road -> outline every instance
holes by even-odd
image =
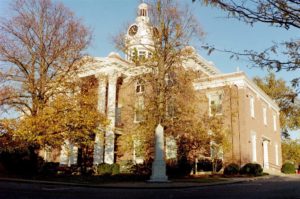
[[[272,177],[269,179],[261,179],[253,181],[236,184],[232,184],[212,186],[185,188],[167,189],[169,188],[159,189],[143,189],[121,188],[97,188],[66,186],[35,184],[8,182],[0,181],[0,199],[78,199],[92,199],[96,198],[111,199],[119,199],[117,198],[132,199],[138,198],[145,199],[166,199],[205,198],[228,198],[232,199],[236,198],[241,199],[257,199],[262,198],[279,199],[300,199],[300,174],[299,176],[283,177]]]

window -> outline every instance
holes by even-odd
[[[253,133],[251,137],[252,149],[252,162],[256,162],[257,160],[256,144],[256,135],[254,134]]]
[[[116,112],[115,116],[115,120],[116,126],[121,126],[122,124],[121,116],[122,108],[120,107],[116,107],[116,109],[115,114]]]
[[[147,10],[145,9],[140,9],[140,14],[138,15],[143,16],[147,16]]]
[[[136,99],[135,110],[135,114],[134,121],[136,122],[140,122],[144,120],[143,112],[144,108],[144,98],[141,94],[139,97],[138,95]]]
[[[217,144],[213,141],[211,141],[210,144],[210,155],[211,159],[219,159],[223,160],[224,159],[224,155],[223,151],[222,146]]]
[[[136,61],[137,59],[137,51],[138,50],[134,49],[130,51],[128,56],[128,60],[132,61]]]
[[[145,60],[146,56],[146,52],[144,51],[139,51],[139,60],[142,60],[140,61]]]
[[[250,111],[251,117],[253,117],[254,119],[255,115],[254,102],[254,97],[252,96],[250,96]]]
[[[273,125],[274,131],[277,131],[276,119],[276,115],[273,115]]]
[[[168,100],[167,104],[166,105],[166,114],[167,118],[171,118],[175,117],[175,108],[174,101],[172,100]]]
[[[136,137],[133,141],[133,162],[136,164],[143,164],[144,160],[143,146],[141,140],[137,138]]]
[[[136,93],[139,94],[143,93],[144,91],[144,82],[142,80],[138,80],[136,84]]]
[[[263,108],[263,119],[264,125],[267,125],[267,109],[265,108]]]
[[[62,165],[66,165],[70,166],[74,164],[77,164],[78,149],[79,148],[73,145],[69,140],[65,140],[64,144],[61,146],[60,159],[60,164]]]
[[[275,144],[275,161],[276,165],[279,165],[279,161],[278,150],[278,144]]]
[[[166,159],[176,159],[177,157],[177,144],[175,138],[173,136],[170,136],[166,137]]]
[[[209,115],[218,115],[222,114],[222,101],[223,95],[219,93],[214,93],[209,95]]]
[[[51,147],[50,146],[46,146],[44,149],[44,161],[46,162],[50,162],[52,160],[51,157]]]

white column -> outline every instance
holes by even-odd
[[[97,76],[98,82],[98,90],[97,94],[98,96],[97,107],[99,112],[103,114],[105,114],[106,106],[106,91],[107,81],[106,77],[102,76]],[[93,158],[93,164],[95,165],[100,164],[104,162],[104,156],[103,158],[104,152],[104,138],[103,134],[96,134],[95,139],[94,149]]]
[[[105,149],[104,162],[109,164],[113,164],[114,162],[114,147],[115,133],[114,135],[116,108],[116,94],[117,88],[116,90],[117,82],[117,75],[113,74],[115,75],[109,76],[108,83],[108,101],[107,106],[108,104],[107,111],[107,117],[110,122],[108,126],[107,130],[105,134]]]
[[[104,153],[104,138],[103,134],[96,134],[94,146],[93,160],[93,164],[96,165],[100,164],[104,162],[103,151]]]
[[[150,180],[150,182],[164,182],[168,181],[168,177],[166,175],[166,165],[164,157],[164,130],[163,128],[159,123],[155,131],[155,153],[154,160],[152,164],[152,172]]]
[[[265,169],[269,169],[269,164],[268,149],[268,145],[269,141],[268,140],[264,140],[263,142],[263,146],[264,158],[264,167]]]
[[[97,107],[99,112],[105,114],[106,104],[106,91],[107,81],[106,77],[102,76],[99,76],[97,77],[98,81],[98,93],[97,91],[98,99],[98,105]]]

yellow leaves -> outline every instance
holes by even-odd
[[[49,106],[45,107],[37,116],[27,116],[22,118],[19,122],[16,129],[15,134],[22,138],[24,140],[37,143],[41,145],[60,146],[66,138],[75,142],[85,142],[83,143],[93,142],[92,136],[99,131],[99,126],[105,127],[108,123],[103,115],[100,114],[96,109],[94,105],[94,96],[76,94],[78,95],[62,95],[58,96],[49,103]]]

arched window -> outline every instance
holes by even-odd
[[[147,12],[146,9],[140,9],[140,14],[138,15],[143,16],[147,16]]]
[[[136,93],[139,94],[144,92],[144,84],[143,80],[139,79],[136,84]]]

